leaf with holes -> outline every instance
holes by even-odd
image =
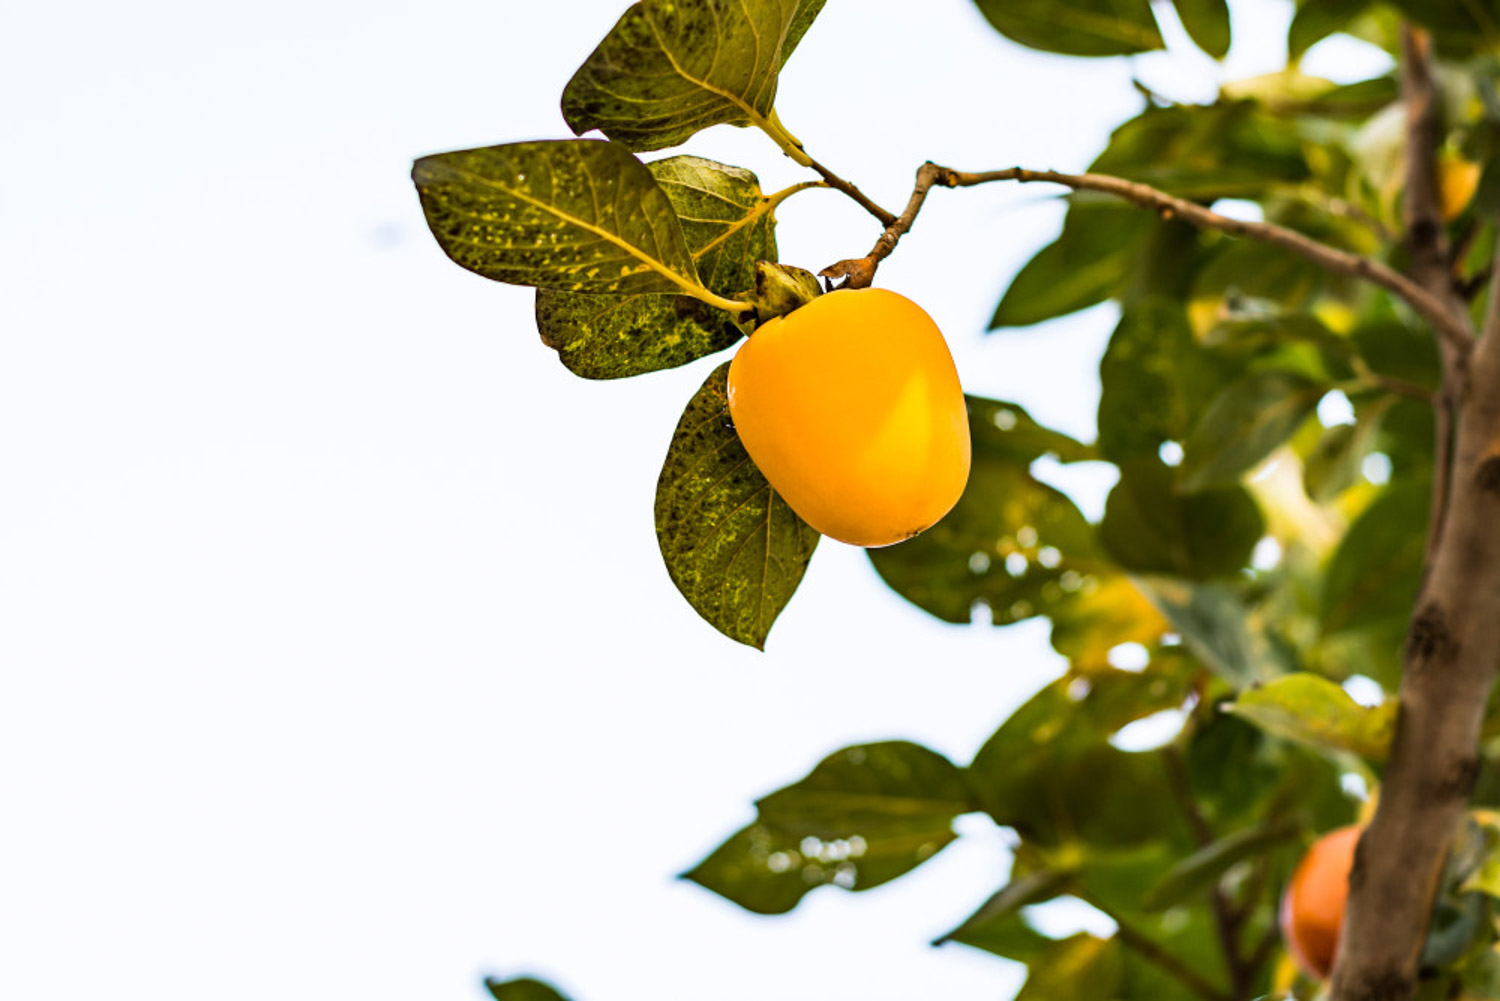
[[[1389,699],[1375,708],[1359,705],[1336,683],[1320,676],[1307,673],[1298,673],[1278,678],[1243,693],[1226,709],[1269,733],[1309,746],[1315,750],[1353,753],[1376,763],[1385,759],[1394,730],[1397,702]]]
[[[822,7],[824,0],[644,0],[631,6],[566,85],[562,100],[563,117],[576,135],[595,129],[639,152],[681,144],[698,131],[716,124],[764,125],[772,119],[778,73]]]
[[[697,612],[714,627],[737,641],[763,649],[768,631],[799,585],[820,535],[799,518],[769,484],[744,449],[728,414],[727,362],[714,370],[690,401],[676,429],[658,481],[655,508],[656,531],[660,548],[672,581]]]
[[[952,819],[975,808],[961,771],[944,757],[918,744],[893,741],[844,748],[820,762],[807,777],[758,801],[758,821],[738,832],[683,876],[755,913],[782,913],[792,908],[806,893],[824,884],[859,891],[890,881],[919,865],[953,840]]]
[[[689,296],[656,294],[594,295],[538,289],[535,316],[543,342],[556,350],[567,369],[587,378],[618,378],[678,366],[731,346],[744,335],[727,315]],[[764,196],[752,172],[694,156],[678,156],[646,164],[678,217],[699,276],[710,291],[730,298],[753,289],[755,261],[776,259],[773,210],[777,200]]]
[[[590,139],[520,143],[433,155],[417,160],[412,173],[429,227],[447,255],[464,268],[496,281],[578,292],[605,293],[692,293],[702,287],[677,214],[650,171],[622,146]]]

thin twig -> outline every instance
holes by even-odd
[[[1231,905],[1221,885],[1216,882],[1211,893],[1211,904],[1222,956],[1231,983],[1230,994],[1237,999],[1248,991],[1250,976],[1239,947],[1239,929],[1244,916]],[[1167,747],[1164,752],[1164,763],[1173,797],[1193,832],[1194,839],[1201,849],[1213,842],[1213,833],[1192,791],[1181,752],[1177,747]]]
[[[821,175],[828,185],[844,193],[877,219],[884,226],[890,227],[896,220],[895,216],[865,196],[856,186],[837,175],[818,161],[809,157],[809,166]]]
[[[1262,967],[1270,958],[1274,949],[1281,940],[1281,936],[1279,927],[1274,921],[1265,931],[1252,951],[1247,963],[1252,975]]]
[[[871,214],[884,226],[891,226],[896,217],[865,196],[854,184],[841,177],[809,155],[801,141],[785,128],[774,108],[768,117],[752,115],[750,120],[778,145],[784,153],[800,165],[815,170],[832,187],[844,193]]]
[[[1400,378],[1372,372],[1361,373],[1360,381],[1387,392],[1432,405],[1436,405],[1439,394],[1420,385]]]
[[[870,253],[863,258],[840,261],[819,273],[827,277],[844,277],[846,288],[866,287],[873,278],[875,269],[911,227],[932,186],[965,187],[998,181],[1041,182],[1108,194],[1157,213],[1164,219],[1176,218],[1199,227],[1254,239],[1290,250],[1330,272],[1361,278],[1400,296],[1431,324],[1441,340],[1459,357],[1466,357],[1474,337],[1466,319],[1452,311],[1446,301],[1418,282],[1376,260],[1330,246],[1298,232],[1275,224],[1235,219],[1144,184],[1102,174],[1074,174],[1018,167],[986,172],[962,172],[927,162],[918,170],[916,184],[906,210],[889,225]]]
[[[1122,944],[1138,953],[1142,958],[1154,964],[1207,1001],[1232,1001],[1232,999],[1206,978],[1185,964],[1177,957],[1100,905],[1095,901],[1084,897],[1088,902],[1110,917],[1117,925],[1117,934]]]

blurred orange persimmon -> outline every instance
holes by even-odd
[[[1327,978],[1332,969],[1343,921],[1348,893],[1348,882],[1358,841],[1363,829],[1360,824],[1334,830],[1316,839],[1295,869],[1282,900],[1280,915],[1281,930],[1290,952],[1304,972],[1317,979]]]

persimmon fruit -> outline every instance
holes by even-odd
[[[1320,980],[1326,978],[1332,969],[1342,927],[1355,851],[1363,826],[1353,825],[1337,829],[1322,836],[1313,843],[1295,869],[1281,903],[1280,926],[1285,941],[1295,961],[1310,976]]]
[[[1438,170],[1439,192],[1442,215],[1445,222],[1451,222],[1464,212],[1472,202],[1477,192],[1482,173],[1481,165],[1466,158],[1452,149],[1445,147],[1438,154]]]
[[[747,452],[778,493],[801,518],[824,535],[856,546],[875,547],[897,543],[933,525],[956,504],[968,479],[971,457],[966,407],[954,362],[936,323],[910,299],[884,289],[842,289],[821,295],[791,312],[764,322],[744,343],[733,358],[728,377],[729,412]]]

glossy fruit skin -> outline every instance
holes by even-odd
[[[1305,973],[1316,979],[1325,979],[1331,972],[1342,926],[1348,894],[1348,881],[1362,827],[1355,825],[1334,830],[1316,840],[1295,869],[1282,900],[1280,918],[1282,934],[1293,957]]]
[[[735,354],[728,376],[729,412],[747,452],[776,490],[803,519],[824,535],[858,546],[875,547],[897,543],[931,526],[954,506],[966,485],[971,459],[968,419],[957,372],[943,337],[932,319],[911,300],[883,288],[830,291],[787,315],[764,322]]]

